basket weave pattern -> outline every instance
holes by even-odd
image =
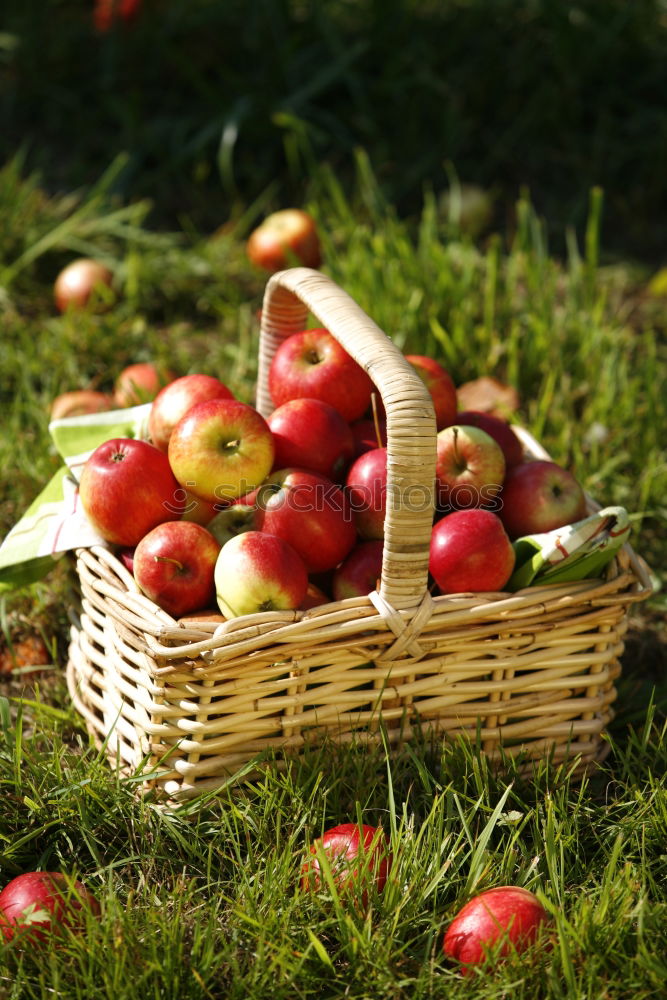
[[[325,733],[339,741],[380,739],[380,721],[391,744],[410,739],[416,726],[451,739],[462,733],[479,740],[490,757],[519,754],[531,761],[549,754],[556,762],[578,755],[583,764],[602,758],[605,746],[602,734],[612,715],[629,606],[651,593],[644,563],[628,547],[608,566],[605,579],[529,588],[518,592],[431,597],[428,588],[428,555],[432,521],[436,431],[432,405],[425,386],[397,348],[347,294],[320,272],[297,267],[271,277],[263,304],[256,406],[266,417],[273,409],[267,386],[270,361],[283,338],[305,327],[311,313],[371,375],[387,411],[388,484],[382,574],[379,589],[366,597],[334,602],[303,612],[266,612],[223,622],[178,623],[141,594],[132,577],[111,551],[103,547],[76,551],[81,601],[72,629],[67,675],[70,694],[94,738],[123,770],[146,769],[146,783],[174,801],[216,788],[263,750],[296,752]],[[524,448],[535,457],[545,456],[539,445],[523,432]]]

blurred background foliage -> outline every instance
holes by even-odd
[[[356,149],[365,148],[384,194],[404,217],[420,210],[425,190],[446,190],[452,174],[493,192],[497,226],[509,226],[519,192],[528,191],[538,213],[547,219],[551,247],[562,252],[567,228],[584,226],[591,186],[605,189],[604,250],[655,264],[664,257],[667,210],[667,4],[662,0],[241,0],[144,0],[137,17],[102,34],[93,28],[93,0],[4,0],[0,17],[0,161],[22,150],[26,171],[37,171],[50,195],[92,185],[120,152],[127,154],[113,188],[124,200],[151,198],[153,227],[192,226],[209,233],[251,205],[270,207],[305,201],[318,166],[326,163],[344,185],[354,177]]]

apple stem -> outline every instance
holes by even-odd
[[[377,393],[373,392],[371,395],[371,403],[373,420],[378,448],[383,447],[383,441],[379,421],[377,399]]]
[[[173,564],[177,566],[179,570],[183,570],[183,564],[175,558],[164,556],[155,556],[154,559],[158,562],[168,562]]]

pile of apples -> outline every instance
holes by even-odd
[[[148,421],[148,440],[117,438],[103,443],[88,457],[78,485],[82,507],[99,534],[117,549],[143,593],[175,618],[205,611],[228,618],[256,612],[297,609],[368,594],[376,587],[381,572],[387,481],[386,419],[369,376],[325,328],[314,328],[292,334],[279,346],[269,369],[269,389],[275,408],[268,418],[234,396],[229,387],[211,374],[190,374],[171,380],[153,398]],[[434,358],[407,354],[406,359],[423,380],[433,400],[437,429],[435,504],[429,567],[434,593],[501,591],[515,567],[514,538],[552,529],[585,516],[585,498],[581,486],[568,470],[550,461],[527,460],[510,423],[486,412],[457,410],[457,389],[449,373]]]

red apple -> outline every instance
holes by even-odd
[[[80,258],[71,262],[57,274],[54,285],[54,298],[57,309],[62,312],[69,308],[80,309],[107,304],[112,296],[110,291],[113,283],[113,272],[100,262],[89,258]]]
[[[214,575],[218,607],[227,618],[234,618],[246,614],[300,608],[307,592],[308,580],[306,568],[300,556],[288,542],[275,535],[253,530],[236,535],[223,545],[218,556]]]
[[[386,447],[387,443],[387,433],[386,418],[379,418],[377,429],[373,419],[369,418],[363,418],[353,422],[350,425],[354,441],[354,456],[357,457],[367,451],[380,447]]]
[[[50,420],[56,420],[71,417],[107,411],[114,407],[114,400],[109,394],[88,389],[71,391],[60,394],[52,401],[50,412]]]
[[[153,400],[148,419],[148,431],[153,444],[161,450],[166,452],[172,431],[177,422],[198,402],[211,399],[233,399],[233,394],[222,381],[213,376],[202,374],[189,374],[176,379],[162,388]]]
[[[508,422],[502,418],[487,412],[471,410],[465,410],[457,413],[454,423],[478,427],[492,436],[497,442],[503,451],[507,468],[520,463],[524,460],[523,447],[520,440]]]
[[[314,268],[319,268],[321,263],[321,249],[315,221],[307,212],[294,208],[288,208],[270,214],[251,234],[247,242],[246,250],[248,258],[254,265],[270,272],[274,272],[297,263]]]
[[[361,418],[370,404],[373,383],[362,367],[349,355],[328,330],[321,328],[299,331],[287,337],[277,349],[269,369],[269,390],[275,407],[279,406],[291,399],[307,397],[319,399],[334,407],[349,422]]]
[[[332,588],[333,598],[337,601],[352,597],[365,596],[377,588],[381,574],[383,555],[383,540],[371,540],[358,543],[344,560],[335,570],[333,576]]]
[[[427,387],[431,396],[435,412],[437,430],[439,430],[455,422],[457,410],[457,396],[455,383],[449,373],[435,360],[426,356],[409,354],[405,356]]]
[[[584,518],[586,514],[586,498],[582,487],[574,475],[568,470],[554,462],[546,460],[525,461],[508,470],[500,497],[501,503],[500,516],[510,537],[514,539],[524,535],[547,532]]]
[[[443,952],[447,957],[462,963],[466,972],[487,961],[523,951],[535,941],[541,927],[549,922],[549,914],[536,896],[524,888],[512,886],[500,886],[482,892],[462,907],[448,927],[443,940]]]
[[[208,606],[215,601],[214,572],[221,545],[205,527],[191,522],[179,521],[168,521],[152,529],[140,540],[135,549],[133,563],[134,578],[143,593],[174,618]]]
[[[224,504],[210,501],[198,497],[186,490],[183,491],[185,498],[182,520],[192,522],[207,527],[211,521],[223,508]]]
[[[322,474],[336,481],[345,471],[353,456],[354,442],[352,432],[348,423],[334,407],[320,400],[306,397],[286,401],[268,417],[268,423],[274,436],[275,451],[274,468],[279,469],[291,466],[299,466]]]
[[[437,521],[431,534],[429,570],[441,593],[480,592],[491,592],[500,591],[508,581],[514,568],[515,556],[514,549],[499,517],[491,511],[476,508],[467,510],[454,511]]]
[[[325,852],[335,886],[339,892],[358,894],[362,905],[366,907],[368,900],[367,886],[369,877],[373,881],[377,892],[381,893],[384,888],[392,861],[389,844],[382,828],[352,823],[343,823],[328,830],[309,847],[309,854],[302,866],[301,886],[305,890],[321,890],[326,884],[318,853]]]
[[[207,528],[220,544],[224,545],[229,539],[241,533],[252,529],[254,523],[255,505],[238,501],[219,510],[211,521],[207,523]]]
[[[149,402],[153,400],[161,389],[175,379],[177,375],[161,364],[150,362],[138,362],[125,367],[116,378],[114,385],[114,396],[117,407],[123,408]]]
[[[213,503],[233,500],[248,492],[261,483],[272,468],[274,455],[273,435],[266,421],[256,409],[236,399],[216,398],[194,404],[173,428],[168,445],[168,459],[180,484],[196,496]]]
[[[93,22],[97,31],[102,34],[107,33],[112,27],[116,21],[122,21],[129,25],[136,17],[141,7],[141,0],[95,0],[95,5],[93,13]]]
[[[365,452],[357,458],[349,469],[346,479],[346,493],[353,512],[356,529],[361,539],[383,539],[386,508],[387,476],[387,448],[375,448]]]
[[[134,569],[134,558],[135,546],[122,546],[117,552],[117,557],[125,568],[132,574]]]
[[[80,502],[91,524],[106,541],[123,546],[134,546],[152,528],[163,522],[180,518],[184,505],[184,494],[171,469],[166,455],[149,443],[139,439],[125,438],[113,438],[98,446],[87,459],[82,471],[79,486]]]
[[[436,436],[436,485],[438,504],[441,509],[461,509],[475,507],[491,507],[501,489],[505,474],[505,460],[501,447],[489,434],[477,427],[455,424],[442,429]]]
[[[326,604],[331,602],[332,598],[327,595],[318,585],[311,581],[309,582],[305,596],[299,607],[300,610],[306,610]]]
[[[0,893],[0,932],[6,942],[16,937],[24,943],[32,946],[66,927],[75,930],[85,925],[85,908],[97,915],[100,911],[99,904],[92,894],[80,881],[71,879],[59,872],[34,871],[19,875],[6,884]]]
[[[272,472],[257,492],[254,529],[277,535],[289,542],[302,558],[309,573],[321,573],[333,568],[345,558],[356,542],[356,531],[347,498],[341,487],[325,476],[299,468],[288,468]]]

